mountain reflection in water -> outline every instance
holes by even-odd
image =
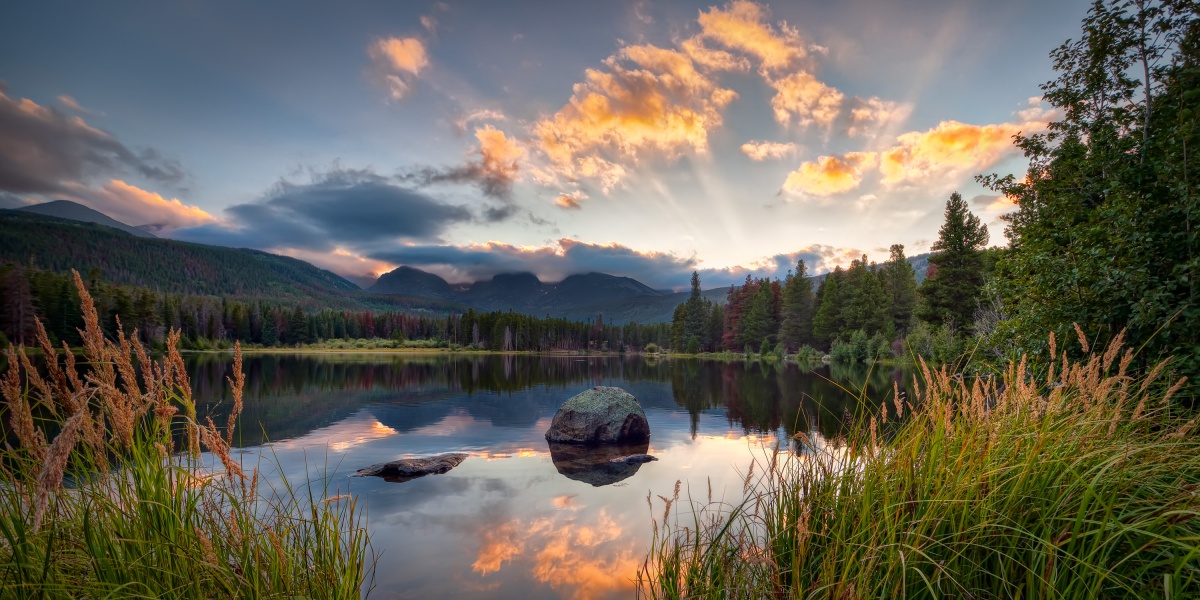
[[[818,440],[838,438],[844,420],[861,408],[870,410],[911,377],[902,371],[822,366],[813,371],[776,363],[606,357],[380,354],[249,354],[245,356],[246,390],[237,440],[245,461],[260,464],[266,478],[277,478],[276,464],[292,483],[328,477],[330,496],[351,491],[367,504],[374,548],[380,554],[373,597],[494,597],[594,599],[629,596],[651,535],[652,518],[662,518],[663,502],[680,483],[682,500],[738,502],[748,466],[776,450],[795,451],[794,433],[801,431]],[[614,456],[647,452],[660,460],[622,470],[603,466],[610,456],[549,447],[543,436],[558,406],[569,397],[595,385],[619,386],[631,392],[643,406],[652,430],[650,444]],[[471,456],[451,472],[396,484],[373,478],[349,479],[357,468],[398,458],[464,451]],[[202,354],[187,357],[200,409],[222,419],[231,403],[224,381],[232,361],[228,355]],[[854,397],[866,385],[867,407]],[[259,448],[271,449],[262,459]]]

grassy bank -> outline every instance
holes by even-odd
[[[639,576],[639,592],[652,598],[1192,598],[1200,596],[1200,445],[1195,414],[1180,414],[1169,398],[1181,382],[1163,381],[1164,365],[1139,380],[1125,374],[1133,353],[1116,344],[1080,363],[1052,354],[1044,376],[1034,381],[1023,360],[992,380],[965,380],[924,367],[916,398],[896,398],[879,414],[863,418],[846,440],[828,445],[797,434],[801,453],[764,456],[747,474],[745,500],[735,506],[691,498],[665,497],[667,512],[656,515],[653,547]]]
[[[164,359],[152,362],[145,349],[119,333],[116,340],[104,340],[89,293],[76,275],[84,316],[84,355],[79,361],[70,351],[57,355],[38,324],[43,355],[52,358],[40,372],[22,350],[7,349],[8,369],[2,381],[5,447],[0,456],[0,598],[114,597],[131,598],[252,598],[267,597],[358,598],[371,563],[363,516],[353,499],[308,481],[293,489],[286,481],[269,486],[260,483],[257,469],[242,465],[230,452],[244,382],[240,351],[236,351],[231,385],[234,407],[227,424],[198,420],[184,363],[175,348],[179,334],[171,332]]]

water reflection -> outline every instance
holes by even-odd
[[[678,480],[684,497],[738,502],[747,466],[777,450],[797,449],[793,434],[803,432],[820,444],[837,437],[846,420],[860,410],[871,410],[907,377],[904,372],[826,367],[802,370],[793,364],[603,357],[358,354],[246,355],[247,388],[239,442],[249,460],[267,440],[279,470],[293,482],[328,475],[333,494],[350,490],[366,502],[375,549],[382,552],[377,569],[378,597],[628,598],[651,534],[651,506],[661,518],[660,495],[670,496]],[[649,444],[611,450],[611,456],[549,446],[543,436],[560,403],[596,384],[627,388],[642,404],[653,432]],[[470,457],[449,473],[395,484],[373,478],[349,480],[354,469],[392,459],[462,451]],[[228,356],[208,354],[188,357],[199,405],[222,418],[231,403],[223,382],[231,363]],[[610,457],[652,453],[659,461],[612,468]]]
[[[639,443],[625,444],[609,444],[597,446],[552,442],[548,442],[551,459],[558,472],[568,478],[586,483],[596,487],[613,484],[633,476],[641,467],[642,463],[613,462],[613,460],[637,454],[646,454],[649,449],[649,441]]]
[[[478,428],[482,421],[500,427],[530,427],[543,417],[547,406],[562,403],[561,391],[620,381],[646,405],[636,388],[669,386],[673,407],[688,411],[691,435],[698,433],[702,413],[723,409],[729,426],[752,432],[815,430],[828,437],[837,436],[847,417],[862,408],[858,396],[863,388],[872,405],[891,395],[894,382],[904,389],[907,376],[904,370],[868,369],[860,365],[825,365],[814,369],[768,361],[720,362],[692,359],[666,360],[606,357],[530,357],[522,356],[343,354],[247,355],[247,386],[243,421],[252,425],[241,429],[241,444],[251,446],[274,440],[293,439],[345,419],[370,405],[383,425],[396,431],[448,436]],[[225,415],[231,403],[225,383],[230,365],[227,355],[203,354],[189,357],[194,390],[202,406],[215,416]],[[460,406],[442,401],[464,395],[477,397],[469,412],[450,413]]]

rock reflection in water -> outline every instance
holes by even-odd
[[[646,454],[649,448],[649,441],[624,444],[589,445],[548,442],[552,462],[558,472],[568,478],[598,487],[620,482],[634,475],[643,464],[639,463],[611,462],[616,459],[635,454]]]

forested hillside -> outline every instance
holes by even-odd
[[[102,279],[109,282],[134,285],[171,293],[257,297],[337,297],[359,289],[356,285],[335,274],[296,259],[248,249],[237,249],[134,236],[105,226],[44,216],[23,211],[0,210],[0,262],[29,265],[53,271],[78,270],[84,274],[96,269]]]

